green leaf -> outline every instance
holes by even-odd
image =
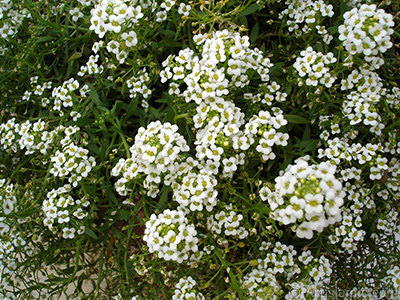
[[[258,10],[259,8],[258,4],[254,3],[254,4],[247,8],[242,12],[239,15],[239,17],[242,17],[252,14]]]
[[[230,277],[232,285],[234,289],[239,295],[239,299],[245,299],[243,293],[243,292],[235,276],[231,270],[230,271],[230,268],[228,273]],[[228,269],[229,266],[227,261],[224,259],[220,249],[216,249],[215,252],[218,258],[225,269]]]
[[[311,133],[310,126],[307,124],[304,129],[303,134],[302,140],[309,140],[311,135]]]
[[[138,117],[137,111],[138,113],[138,101],[137,97],[133,97],[135,98],[132,98],[129,104],[125,108],[126,114],[123,120],[123,122],[125,122],[133,115],[137,115]]]
[[[114,105],[112,109],[111,108],[111,113],[113,116],[118,115],[120,111],[124,104],[123,101],[119,100],[117,100]]]
[[[85,229],[85,233],[89,236],[95,239],[98,239],[98,237],[90,228],[86,226]]]
[[[88,93],[90,97],[96,105],[101,106],[103,105],[102,101],[100,99],[98,94],[96,90],[93,86],[90,86],[90,89]]]
[[[130,216],[130,212],[127,210],[123,209],[119,211],[118,210],[117,219],[124,220],[128,220]]]
[[[82,53],[76,52],[74,53],[70,56],[69,61],[75,60],[81,57],[82,55]]]
[[[170,30],[160,30],[160,33],[165,36],[173,38],[173,36],[174,38],[176,33],[174,31]]]
[[[248,28],[248,24],[247,19],[245,16],[243,16],[239,18],[240,23],[245,27],[243,28]]]
[[[295,115],[291,114],[288,114],[284,115],[284,117],[289,123],[298,124],[310,124],[310,121],[300,116]]]
[[[79,127],[83,127],[87,125],[91,124],[95,121],[93,119],[82,117],[84,118],[80,118],[76,121],[71,120],[66,123],[67,126],[70,126],[75,125]]]
[[[253,28],[251,32],[250,38],[250,42],[253,43],[257,40],[259,32],[259,23],[256,23]]]
[[[158,43],[154,42],[155,41],[150,41],[149,44],[152,48],[158,48],[159,47]]]
[[[280,62],[275,64],[270,68],[269,73],[270,77],[280,77],[283,73],[283,69],[282,67],[284,63]]]
[[[161,116],[158,110],[153,107],[151,107],[150,106],[149,111],[152,115],[158,119],[162,118],[161,117]]]
[[[231,281],[233,287],[239,295],[239,299],[245,299],[243,293],[243,292],[235,276],[231,270],[230,270],[228,274],[229,274]]]
[[[98,154],[100,149],[97,145],[98,144],[93,143],[89,143],[86,147],[88,147],[86,148],[92,152],[97,155]]]
[[[274,63],[278,61],[280,56],[280,52],[278,46],[278,44],[276,42],[272,41],[272,51],[273,55],[272,59],[271,59]],[[281,63],[282,65],[284,64],[282,63]]]
[[[39,38],[36,40],[37,45],[39,43],[42,43],[50,41],[54,39],[55,38],[50,36],[47,36]]]
[[[168,189],[165,189],[163,193],[162,193],[159,201],[157,205],[157,209],[160,210],[164,207],[166,202],[167,202],[168,198]],[[164,187],[163,188],[164,190]]]

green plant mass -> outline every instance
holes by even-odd
[[[400,17],[400,1],[344,0],[184,0],[0,0],[0,300],[53,299],[62,300],[259,299],[399,299],[400,295]]]

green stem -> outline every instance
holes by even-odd
[[[175,116],[173,121],[174,121],[175,124],[177,120],[183,118],[189,117],[191,115],[188,113],[182,113],[184,114],[180,114]]]
[[[131,158],[130,147],[126,140],[125,135],[122,131],[117,125],[115,121],[116,120],[110,119],[109,120],[113,125],[116,130],[120,136],[123,144],[124,144],[128,159],[129,158]]]

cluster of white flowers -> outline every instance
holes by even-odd
[[[92,0],[78,0],[79,5],[69,10],[69,14],[71,15],[72,19],[73,22],[77,22],[80,19],[84,17],[84,15],[82,12],[82,11],[84,8],[92,5]]]
[[[376,229],[382,231],[383,231],[386,236],[393,236],[396,234],[400,234],[399,230],[400,230],[398,214],[399,213],[392,208],[391,210],[380,217],[377,222],[377,226]]]
[[[72,109],[76,107],[76,103],[87,98],[87,94],[89,91],[89,86],[86,84],[79,89],[80,83],[76,80],[72,78],[64,82],[61,86],[55,87],[52,91],[52,96],[50,97],[50,101],[53,101],[53,105],[52,109],[56,112],[57,110],[61,117],[65,114],[61,107],[66,108],[70,107]],[[80,114],[77,115],[75,111],[75,114],[71,113],[73,118],[77,120],[78,115],[80,118]],[[75,92],[79,90],[79,95]],[[44,104],[42,100],[42,105]]]
[[[104,70],[104,66],[98,64],[99,56],[99,54],[97,54],[98,50],[97,51],[95,46],[92,48],[96,49],[94,51],[95,54],[90,56],[86,64],[80,67],[80,71],[76,74],[81,77],[82,77],[87,74],[91,75],[94,74],[102,74]],[[103,42],[101,41],[102,42],[95,43],[95,45],[99,45]]]
[[[376,206],[374,200],[369,193],[370,189],[363,182],[356,179],[351,182],[346,182],[344,189],[347,195],[347,199],[350,203],[349,209],[350,209],[354,221],[358,220],[358,216],[360,216],[366,210],[374,210]]]
[[[158,215],[152,214],[149,221],[146,222],[146,227],[143,239],[147,244],[151,253],[156,252],[159,258],[162,258],[166,260],[172,260],[181,263],[189,258],[190,252],[196,252],[198,249],[197,242],[198,244],[197,232],[193,224],[189,224],[184,212],[176,210],[171,210],[167,209]]]
[[[225,30],[205,35],[198,34],[192,38],[200,50],[200,55],[195,55],[194,51],[188,48],[180,51],[177,55],[170,55],[163,63],[164,70],[160,73],[162,83],[170,79],[170,94],[175,94],[184,97],[187,103],[193,101],[199,104],[204,101],[208,106],[217,105],[233,90],[248,85],[250,72],[256,71],[264,83],[269,80],[268,72],[272,65],[268,59],[263,57],[263,53],[258,49],[249,49],[250,44],[248,36],[242,37],[239,33]],[[186,87],[182,92],[179,88],[186,83]]]
[[[7,40],[17,34],[18,30],[25,18],[31,18],[31,14],[29,12],[26,8],[20,8],[18,3],[14,3],[14,1],[6,0],[2,0],[0,3],[0,38]],[[0,55],[4,55],[4,53],[7,49],[0,47]]]
[[[258,49],[249,49],[249,38],[238,33],[225,30],[205,35],[194,35],[194,42],[198,45],[199,55],[190,49],[181,50],[177,55],[170,55],[163,63],[164,69],[160,74],[162,82],[169,80],[169,93],[175,97],[183,99],[187,102],[193,101],[197,103],[196,113],[193,117],[194,127],[196,131],[196,158],[204,165],[212,165],[215,173],[221,168],[220,176],[231,177],[240,165],[244,164],[245,153],[239,153],[247,150],[256,142],[260,142],[257,148],[265,160],[276,157],[272,151],[272,145],[286,145],[288,135],[275,131],[287,123],[283,118],[282,111],[275,111],[276,116],[272,117],[268,112],[263,112],[251,119],[244,132],[240,129],[245,123],[245,115],[232,101],[229,96],[239,88],[247,86],[250,82],[250,78],[255,76],[261,78],[263,92],[256,95],[248,94],[243,95],[246,100],[251,101],[259,98],[261,103],[271,104],[274,99],[280,102],[285,101],[286,95],[278,91],[280,87],[277,83],[267,84],[269,80],[268,70],[272,65],[268,59],[263,57],[262,52]],[[265,130],[263,139],[254,138],[255,132],[249,132],[248,127],[256,128],[259,124]]]
[[[284,292],[282,287],[274,274],[264,269],[253,269],[250,273],[246,274],[242,280],[242,289],[247,293],[249,298],[246,298],[252,300],[265,299],[278,300]]]
[[[263,259],[258,259],[257,262],[258,269],[263,269],[267,270],[272,274],[285,274],[287,278],[291,278],[298,274],[299,274],[300,270],[295,260],[297,253],[293,245],[287,245],[283,244],[279,241],[274,244],[267,242],[263,241],[260,246],[259,251],[264,254],[262,255]]]
[[[93,157],[89,157],[88,154],[89,151],[85,148],[79,147],[71,143],[65,146],[61,151],[57,150],[55,154],[51,159],[53,163],[52,169],[50,169],[50,173],[54,176],[64,178],[69,175],[68,180],[71,185],[77,186],[78,182],[83,178],[88,176],[88,174],[95,165],[95,161]]]
[[[351,90],[350,94],[346,95],[347,99],[343,103],[343,113],[350,121],[350,125],[358,124],[362,122],[365,125],[370,127],[369,130],[373,133],[380,135],[385,126],[379,113],[379,104],[388,99],[395,99],[396,95],[394,90],[393,94],[387,89],[383,87],[382,80],[376,72],[362,68],[360,71],[354,69],[347,79],[342,80],[342,90]],[[392,101],[390,105],[396,105],[396,102]]]
[[[169,174],[165,177],[164,183],[171,186],[173,190],[173,200],[179,203],[179,209],[187,213],[191,211],[202,211],[205,207],[209,212],[216,205],[218,192],[216,191],[215,187],[218,183],[211,171],[204,168],[196,161],[189,157],[180,163],[175,163],[174,166],[175,167],[174,171]]]
[[[341,207],[344,202],[343,198],[345,194],[342,190],[342,185],[340,181],[335,178],[336,167],[328,163],[321,163],[317,165],[311,165],[304,159],[297,159],[294,165],[289,165],[275,180],[276,184],[272,192],[266,185],[260,189],[260,196],[263,201],[267,200],[272,210],[270,217],[281,222],[285,225],[300,223],[293,228],[295,230],[298,237],[312,239],[314,231],[322,232],[324,228],[341,220]]]
[[[156,197],[159,191],[158,186],[161,181],[161,176],[166,173],[175,171],[174,163],[182,160],[181,153],[190,150],[183,136],[178,133],[178,126],[168,123],[162,124],[159,120],[149,124],[147,128],[141,127],[135,137],[135,143],[130,149],[131,158],[126,159],[120,159],[115,167],[111,171],[112,176],[123,176],[115,184],[116,190],[120,195],[125,196],[131,190],[126,186],[142,173],[146,175],[144,182],[144,186],[147,190],[149,196]]]
[[[287,93],[280,91],[281,87],[277,82],[274,81],[270,83],[262,83],[260,86],[260,92],[256,94],[248,93],[247,93],[243,95],[246,100],[255,102],[259,102],[270,106],[272,105],[274,101],[281,103],[281,102],[285,102],[287,98]]]
[[[141,106],[147,111],[148,106],[149,106],[147,101],[145,100],[147,99],[151,96],[152,92],[150,88],[148,86],[150,82],[150,78],[146,68],[143,69],[138,71],[137,74],[126,81],[127,88],[129,89],[130,97],[131,98],[133,98],[137,96],[137,94],[140,94],[142,101]]]
[[[40,120],[32,124],[28,121],[21,124],[15,123],[15,119],[11,119],[5,123],[0,125],[0,134],[1,138],[0,142],[5,150],[16,152],[21,150],[26,149],[25,154],[27,155],[35,153],[48,154],[50,149],[56,152],[50,156],[48,161],[44,159],[41,163],[53,162],[50,173],[57,177],[68,178],[69,183],[75,188],[83,178],[88,177],[88,174],[96,164],[95,159],[88,155],[88,150],[79,146],[75,145],[74,134],[78,131],[78,127],[69,126],[69,127],[60,126],[51,131],[45,130],[45,123]],[[74,201],[72,198],[64,197],[56,197],[60,193],[65,193],[70,192],[71,188],[67,185],[55,191],[54,190],[48,194],[48,199],[43,204],[42,208],[45,215],[44,223],[51,228],[55,220],[58,216],[58,224],[67,223],[72,215],[79,219],[84,219],[86,215],[81,208],[78,200]],[[76,229],[64,227],[64,237],[72,238]],[[6,210],[8,213],[15,204],[7,200],[5,203]],[[59,139],[61,146],[61,150],[54,149]],[[64,208],[61,212],[60,208]]]
[[[282,251],[278,252],[277,251],[269,252],[265,260],[267,265],[271,265],[271,261],[275,261],[278,257],[282,257],[283,261],[288,261],[289,263],[284,264],[285,269],[280,271],[281,273],[286,274],[287,270],[293,270],[286,275],[288,283],[285,285],[288,290],[285,296],[285,299],[290,300],[299,299],[303,300],[310,299],[321,299],[320,297],[324,295],[325,282],[329,282],[330,276],[332,272],[332,267],[330,261],[323,256],[316,258],[313,256],[310,250],[303,251],[299,256],[295,257],[296,251],[292,248],[291,252],[288,252],[287,248],[292,246],[279,245],[287,252]],[[286,258],[289,254],[290,259]],[[273,270],[270,267],[269,270]]]
[[[25,149],[25,155],[34,154],[32,153],[39,152],[42,154],[46,154],[51,147],[55,138],[60,132],[60,128],[50,131],[46,130],[46,123],[41,120],[32,123],[28,120],[23,123],[17,123],[14,117],[5,123],[0,124],[0,143],[3,149],[10,152],[17,152]]]
[[[203,160],[209,159],[218,162],[220,161],[226,147],[230,145],[230,141],[239,131],[240,126],[244,123],[244,114],[232,102],[221,99],[221,100],[210,105],[203,102],[196,109],[196,113],[193,117],[194,126],[197,129],[195,145],[198,159]]]
[[[8,215],[14,213],[16,209],[17,199],[14,194],[13,189],[14,191],[14,186],[13,184],[9,184],[5,186],[5,180],[1,178],[0,183],[0,207],[2,208],[1,213],[4,215]]]
[[[70,194],[72,190],[71,185],[67,184],[57,189],[54,189],[47,193],[47,198],[42,205],[42,210],[45,216],[43,223],[51,230],[57,231],[56,226],[62,228],[62,235],[64,239],[70,239],[74,238],[76,233],[80,235],[84,233],[85,226],[79,225],[83,219],[87,217],[88,213],[84,209],[90,205],[90,202],[86,199],[74,199]]]
[[[91,20],[90,18],[91,25],[89,29],[94,31],[100,38],[103,38],[107,32],[113,38],[106,44],[107,51],[114,54],[119,63],[124,63],[128,55],[129,49],[137,45],[138,42],[136,32],[133,30],[139,21],[144,15],[142,12],[142,6],[138,5],[139,6],[130,5],[129,1],[117,0],[102,0],[91,10]]]
[[[307,50],[303,50],[297,58],[293,66],[296,70],[299,77],[298,80],[299,87],[305,84],[308,86],[318,86],[319,84],[323,85],[328,88],[331,87],[337,78],[333,71],[330,70],[329,65],[334,64],[337,60],[333,53],[329,52],[325,55],[319,52],[314,51],[311,46],[306,49]]]
[[[342,162],[349,162],[355,161],[360,165],[368,167],[370,172],[369,177],[372,180],[380,180],[385,172],[389,169],[388,160],[386,157],[382,156],[384,148],[380,143],[372,144],[374,143],[368,143],[364,146],[359,143],[350,143],[349,139],[343,139],[336,138],[327,140],[328,147],[324,149],[318,149],[318,158],[328,158],[331,164],[338,165]],[[351,179],[359,176],[359,172],[355,169],[349,168],[345,174],[344,179]],[[396,178],[398,174],[395,162],[393,166],[395,172],[392,178]],[[398,186],[395,183],[394,186]]]
[[[225,205],[224,209],[219,211],[212,215],[207,218],[207,229],[216,234],[220,236],[222,232],[225,236],[233,237],[239,239],[245,239],[249,234],[245,227],[241,226],[239,222],[243,220],[243,215],[237,213],[231,204],[229,205]]]
[[[18,255],[24,252],[29,251],[26,241],[22,238],[20,232],[13,232],[12,226],[7,225],[6,218],[0,217],[0,288],[0,299],[16,299],[13,289],[18,290],[15,286],[14,277],[18,271],[17,268],[18,259]]]
[[[101,39],[105,37],[112,37],[106,44],[106,48],[108,52],[113,54],[120,64],[125,63],[130,50],[138,44],[138,38],[136,28],[138,26],[140,19],[148,19],[146,12],[154,13],[158,9],[155,15],[155,22],[161,22],[166,20],[168,11],[174,6],[175,1],[171,0],[162,1],[161,6],[155,1],[141,1],[138,3],[125,0],[101,0],[91,11],[91,25],[89,29],[95,32]],[[180,5],[179,10],[181,13],[186,15],[190,8]]]
[[[340,34],[339,38],[350,55],[361,54],[363,53],[366,56],[377,56],[379,52],[385,52],[393,46],[390,37],[394,31],[391,27],[394,26],[393,16],[387,13],[382,9],[377,9],[377,5],[373,4],[370,5],[364,4],[358,8],[354,8],[343,15],[344,19],[344,24],[339,26],[338,29]]]
[[[315,1],[309,0],[286,0],[285,3],[288,7],[279,14],[279,19],[287,19],[286,23],[290,32],[295,32],[299,36],[309,33],[313,30],[314,26],[317,30],[318,34],[323,35],[323,41],[327,44],[329,44],[333,38],[333,36],[329,34],[325,27],[326,26],[321,25],[321,19],[327,17],[331,18],[334,14],[333,7],[331,4],[327,4],[322,0]],[[280,2],[281,0],[277,1]]]
[[[387,282],[390,282],[393,286],[395,290],[399,291],[400,287],[400,267],[398,266],[394,266],[394,267],[388,270],[387,273],[388,276],[385,278]]]
[[[329,282],[332,271],[332,267],[330,261],[323,256],[316,258],[312,257],[311,251],[307,250],[302,253],[298,258],[300,263],[305,266],[306,271],[308,276],[304,277],[300,280],[287,284],[287,286],[290,290],[285,296],[285,300],[295,300],[299,299],[303,300],[310,299],[326,299],[324,298],[320,298],[326,296],[325,282]]]
[[[352,253],[357,250],[357,243],[364,240],[364,236],[367,235],[365,231],[361,229],[362,224],[360,216],[352,214],[349,210],[345,210],[343,214],[343,218],[340,226],[335,228],[335,234],[330,235],[329,238],[331,244],[336,244],[341,242],[341,248],[338,250],[341,252],[345,252]]]
[[[175,286],[174,294],[173,295],[171,299],[174,300],[204,300],[206,299],[202,293],[196,290],[196,282],[191,276],[187,276],[189,277],[181,278],[179,281]]]
[[[116,34],[123,40],[128,42],[132,47],[137,44],[136,33],[133,31],[125,32],[124,30],[134,27],[143,16],[142,10],[142,6],[138,5],[137,7],[129,5],[128,1],[118,0],[102,0],[91,10],[91,20],[90,18],[91,25],[89,29],[93,31],[102,39],[106,33]]]
[[[392,158],[388,163],[387,176],[387,183],[386,183],[388,188],[391,189],[393,195],[397,196],[399,199],[400,195],[400,162],[397,158],[393,157]]]
[[[290,135],[278,131],[279,129],[287,124],[287,120],[284,118],[283,113],[280,109],[274,109],[274,115],[272,115],[267,111],[260,111],[258,115],[254,115],[245,125],[245,128],[243,134],[239,134],[238,138],[233,140],[233,148],[236,149],[247,150],[251,145],[256,144],[256,151],[261,154],[262,160],[266,161],[275,159],[276,155],[273,151],[273,146],[286,146]]]
[[[25,271],[19,269],[20,264],[23,264],[30,256],[39,254],[39,250],[33,244],[28,242],[27,235],[32,234],[25,231],[21,231],[21,225],[27,222],[30,217],[24,216],[19,216],[20,211],[17,206],[22,202],[32,203],[35,199],[33,194],[28,191],[21,193],[22,189],[16,184],[10,183],[4,179],[0,179],[0,215],[3,215],[0,218],[0,299],[17,299],[17,296],[25,287],[20,286],[17,278]],[[41,291],[41,294],[47,296],[39,299],[48,299],[48,295],[45,289]]]
[[[251,265],[258,266],[253,269],[249,273],[245,275],[241,281],[241,286],[249,297],[248,299],[280,299],[284,292],[283,288],[276,277],[283,276],[289,279],[301,272],[295,260],[297,252],[292,245],[288,246],[277,241],[274,245],[272,243],[263,241],[259,249],[259,250],[264,258],[260,258]]]
[[[24,92],[24,96],[22,98],[23,101],[27,101],[31,100],[32,93],[35,96],[39,96],[41,99],[41,104],[44,108],[49,103],[49,99],[43,96],[45,90],[53,88],[52,87],[52,83],[51,81],[45,82],[42,84],[38,84],[38,76],[35,76],[30,78],[30,82],[32,87],[32,91],[28,90]]]
[[[392,87],[391,89],[391,93],[386,93],[386,97],[387,97],[386,101],[391,109],[395,110],[396,109],[400,109],[400,88],[398,87]],[[400,149],[400,146],[399,147]]]
[[[79,128],[75,126],[69,126],[64,131],[65,137],[61,141],[62,146],[61,150],[56,150],[55,154],[51,158],[51,162],[53,162],[52,168],[50,169],[50,173],[54,176],[64,178],[68,177],[68,181],[72,186],[76,187],[78,183],[84,178],[88,176],[89,173],[96,164],[95,159],[87,154],[90,152],[86,149],[75,145],[73,135],[78,132]]]
[[[79,89],[80,85],[78,81],[72,78],[62,83],[62,85],[52,88],[53,83],[50,81],[45,82],[42,84],[38,84],[38,76],[30,78],[32,89],[31,91],[27,90],[22,98],[23,101],[38,101],[42,107],[47,107],[56,112],[61,116],[66,112],[62,109],[70,109],[69,113],[74,121],[81,117],[81,114],[73,109],[78,109],[78,103],[87,98],[87,94],[89,91],[89,86],[86,84]],[[49,90],[52,89],[51,96],[46,95],[46,90]]]

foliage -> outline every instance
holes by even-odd
[[[0,299],[97,299],[395,299],[400,294],[400,229],[399,218],[400,180],[400,95],[398,69],[400,65],[399,1],[280,0],[216,1],[100,0],[48,1],[2,0],[0,4],[0,284]]]

